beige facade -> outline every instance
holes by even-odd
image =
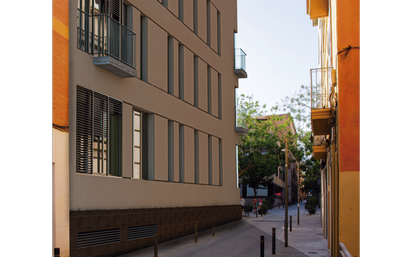
[[[98,15],[90,15],[103,11],[103,1],[90,1],[91,9],[85,8],[85,1],[69,1],[69,59],[70,63],[69,82],[69,106],[70,132],[67,139],[69,147],[68,171],[70,196],[66,216],[70,215],[70,256],[88,255],[88,248],[80,248],[81,235],[91,231],[117,229],[114,224],[100,223],[103,218],[110,211],[122,215],[131,210],[137,212],[144,209],[147,213],[159,210],[173,210],[174,215],[200,208],[231,210],[239,206],[239,189],[236,184],[236,146],[239,142],[238,134],[235,130],[235,89],[238,85],[238,78],[234,71],[234,34],[237,30],[237,4],[235,0],[213,0],[178,1],[136,0],[123,1],[120,22],[135,33],[132,50],[136,63],[129,63],[111,58],[110,62],[131,72],[125,77],[95,64],[98,57],[96,53],[99,45],[110,50],[109,28],[101,34],[107,33],[107,39],[98,34]],[[122,234],[124,229],[140,225],[155,224],[159,226],[160,242],[185,234],[168,235],[167,224],[156,214],[151,221],[139,220],[138,216],[129,217],[119,228]],[[129,242],[128,250],[116,247],[116,252],[124,252],[150,245],[150,241],[143,241]],[[89,216],[100,216],[89,229],[78,217]],[[221,224],[240,218],[240,212],[221,219],[216,216]],[[95,131],[100,128],[108,130],[107,134],[97,138]],[[112,101],[120,104],[117,110],[111,109]],[[112,120],[113,113],[118,113],[117,121]],[[101,246],[97,251],[106,252],[105,246]],[[94,35],[93,39],[88,39],[87,34]],[[91,23],[83,28],[84,21]],[[87,39],[91,42],[87,51]]]

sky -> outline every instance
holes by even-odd
[[[289,0],[285,1],[275,0],[238,0],[238,32],[236,36],[235,48],[242,48],[247,55],[246,60],[246,71],[249,78],[239,79],[238,95],[244,94],[251,96],[262,105],[267,104],[268,115],[272,113],[268,110],[281,100],[299,90],[301,85],[310,85],[310,68],[318,68],[318,40],[317,27],[312,27],[312,22],[306,12],[306,0]]]

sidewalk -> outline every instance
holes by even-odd
[[[272,227],[276,227],[276,256],[303,257],[307,256],[314,257],[328,257],[330,256],[327,246],[327,242],[323,235],[320,220],[320,212],[319,208],[315,214],[309,216],[308,212],[304,213],[304,204],[301,203],[300,210],[300,225],[297,225],[297,205],[290,206],[288,209],[288,223],[289,221],[289,216],[292,216],[292,232],[288,231],[288,247],[285,247],[283,222],[285,215],[285,209],[281,207],[269,210],[267,215],[259,216],[256,219],[256,214],[250,213],[250,217],[243,217],[241,220],[217,227],[214,238],[212,235],[212,228],[198,233],[198,243],[194,243],[194,234],[160,244],[158,247],[158,256],[172,257],[193,256],[206,257],[253,256],[260,257],[260,236],[265,235],[265,256],[272,256]],[[138,251],[122,255],[122,257],[149,257],[154,256],[154,247],[149,247]]]

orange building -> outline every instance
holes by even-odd
[[[347,251],[353,256],[360,256],[360,202],[359,198],[360,182],[360,90],[360,67],[360,45],[359,0],[307,0],[307,13],[312,20],[314,26],[319,26],[319,59],[320,67],[311,69],[312,109],[312,128],[314,139],[313,151],[316,159],[322,159],[322,200],[322,224],[325,237],[327,237],[332,257],[339,256],[339,250]]]
[[[58,248],[60,256],[69,256],[69,180],[68,176],[69,172],[69,80],[69,0],[53,0],[52,18],[53,22],[52,42],[53,50],[53,55],[52,66],[53,76],[52,80],[53,86],[53,133],[53,148],[52,152],[53,156],[53,229],[52,233],[53,243],[53,248]]]

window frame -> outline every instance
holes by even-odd
[[[122,177],[122,101],[116,99],[78,85],[76,95],[76,147],[75,151],[76,173],[105,176]],[[97,128],[96,124],[102,125]],[[100,145],[102,145],[102,149],[100,151]],[[101,115],[97,114],[101,111]]]

